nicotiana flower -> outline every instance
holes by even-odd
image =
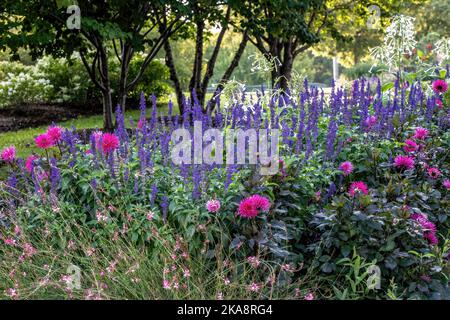
[[[397,168],[401,169],[405,169],[409,170],[414,168],[414,160],[412,157],[400,155],[394,159],[394,166]]]
[[[106,133],[102,135],[102,149],[105,154],[108,154],[112,152],[118,148],[119,146],[119,138],[115,135],[110,133]]]
[[[410,139],[408,139],[404,141],[405,145],[403,147],[404,151],[410,153],[417,151],[419,149],[419,145],[414,141]]]
[[[448,85],[445,80],[437,79],[439,80],[435,80],[432,85],[433,91],[437,93],[445,93],[448,89]]]
[[[431,178],[436,179],[441,175],[441,173],[439,169],[434,167],[430,167],[432,168],[428,168],[427,171],[428,174]]]
[[[214,213],[218,212],[221,206],[220,202],[218,200],[214,199],[207,201],[206,206],[207,210],[212,213]]]
[[[420,140],[423,140],[428,137],[428,130],[424,128],[420,127],[418,127],[417,129],[416,127],[415,134],[414,132],[413,138]]]
[[[342,171],[344,176],[348,176],[353,170],[353,166],[351,162],[350,161],[346,161],[342,163],[341,163],[338,169]]]
[[[356,181],[351,184],[348,191],[350,196],[353,197],[358,194],[362,194],[367,195],[368,193],[368,188],[366,184],[364,182],[360,181]]]
[[[8,163],[11,163],[15,161],[16,159],[16,151],[15,147],[11,145],[12,146],[7,147],[1,152],[0,156],[2,160]]]
[[[43,133],[45,134],[38,135],[35,140],[36,146],[41,149],[47,149],[53,147],[54,143],[52,138],[47,133]]]

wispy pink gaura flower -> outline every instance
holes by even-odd
[[[425,128],[420,127],[416,128],[413,138],[420,140],[423,140],[428,137],[428,135],[429,131]]]
[[[238,210],[238,214],[243,217],[246,218],[253,218],[257,216],[259,212],[258,210],[261,210],[266,212],[269,210],[271,205],[270,201],[266,198],[259,195],[253,195],[241,201]]]
[[[260,265],[260,261],[258,257],[253,256],[249,256],[247,259],[247,260],[252,267],[256,268]]]
[[[23,247],[25,256],[30,257],[31,257],[36,254],[37,250],[29,243],[25,243]]]
[[[4,239],[5,244],[8,245],[12,246],[16,245],[16,240],[12,238],[8,238]]]
[[[342,171],[344,176],[348,176],[353,170],[353,166],[351,162],[350,161],[346,161],[342,163],[341,163],[338,169]]]
[[[431,178],[436,179],[441,175],[441,173],[439,169],[434,167],[430,167],[432,168],[428,168],[427,171],[428,174]]]
[[[258,292],[261,288],[261,286],[260,285],[256,283],[252,283],[252,284],[248,286],[248,291],[254,292]]]
[[[397,168],[401,169],[405,169],[409,170],[414,168],[414,160],[412,157],[400,155],[394,159],[394,166]]]
[[[0,156],[2,160],[8,163],[11,163],[15,161],[16,159],[16,151],[15,147],[11,145],[12,146],[7,147],[1,152]]]
[[[405,145],[403,147],[404,151],[410,153],[417,151],[419,149],[419,145],[414,141],[410,139],[408,139],[404,141]]]
[[[218,212],[221,206],[220,202],[218,200],[214,199],[207,201],[206,206],[206,208],[209,212],[214,213]]]
[[[36,146],[41,149],[47,149],[53,147],[54,143],[52,138],[46,133],[40,135],[38,135],[35,140]]]
[[[314,295],[311,293],[309,293],[305,295],[304,300],[314,300]]]
[[[119,138],[115,135],[110,133],[106,133],[102,135],[102,147],[103,153],[108,154],[112,152],[118,148],[119,146]]]
[[[445,80],[439,79],[437,80],[435,80],[432,85],[433,91],[437,93],[445,93],[448,89],[448,85]]]
[[[351,184],[349,188],[349,194],[352,198],[353,197],[356,195],[361,193],[362,194],[367,195],[368,193],[368,188],[366,184],[364,182],[360,181],[356,181]]]
[[[62,128],[57,126],[52,126],[48,128],[47,132],[48,136],[52,139],[54,145],[60,142],[62,138]]]

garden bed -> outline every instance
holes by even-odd
[[[102,108],[94,105],[82,105],[84,106],[65,104],[25,104],[0,109],[0,132],[16,131],[25,128],[36,127],[44,125],[48,125],[54,122],[60,122],[75,118],[79,116],[85,116],[99,114]]]

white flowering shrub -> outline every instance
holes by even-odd
[[[14,67],[3,65],[12,63],[8,62],[0,62],[1,75],[2,75],[0,83],[0,106],[12,105],[22,103],[34,103],[48,101],[53,94],[54,87],[46,77],[33,67],[20,65],[16,62]]]
[[[71,61],[64,58],[54,58],[47,56],[38,60],[34,65],[28,66],[18,62],[10,62],[4,61],[0,62],[0,106],[15,105],[25,103],[55,102],[58,103],[67,102],[82,103],[86,101],[86,97],[90,81],[86,81],[88,76],[79,58],[75,55]]]

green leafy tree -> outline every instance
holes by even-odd
[[[66,1],[39,0],[5,0],[0,10],[0,48],[4,50],[10,49],[14,58],[20,48],[28,48],[33,58],[48,54],[58,57],[64,56],[70,58],[74,52],[79,52],[84,65],[92,81],[102,94],[104,119],[104,128],[110,131],[113,127],[113,100],[108,57],[114,53],[120,62],[121,68],[117,102],[125,108],[127,93],[135,88],[150,63],[155,57],[167,39],[181,28],[185,22],[183,10],[184,6],[177,1],[151,1],[133,0],[125,2],[120,0],[100,1],[78,0],[76,5],[80,8],[81,20],[81,28],[69,29],[66,23],[71,17],[67,12]],[[133,79],[128,79],[129,66],[132,58],[136,52],[145,52],[145,56],[136,75]],[[163,23],[165,27],[162,33],[158,32],[158,26]]]

